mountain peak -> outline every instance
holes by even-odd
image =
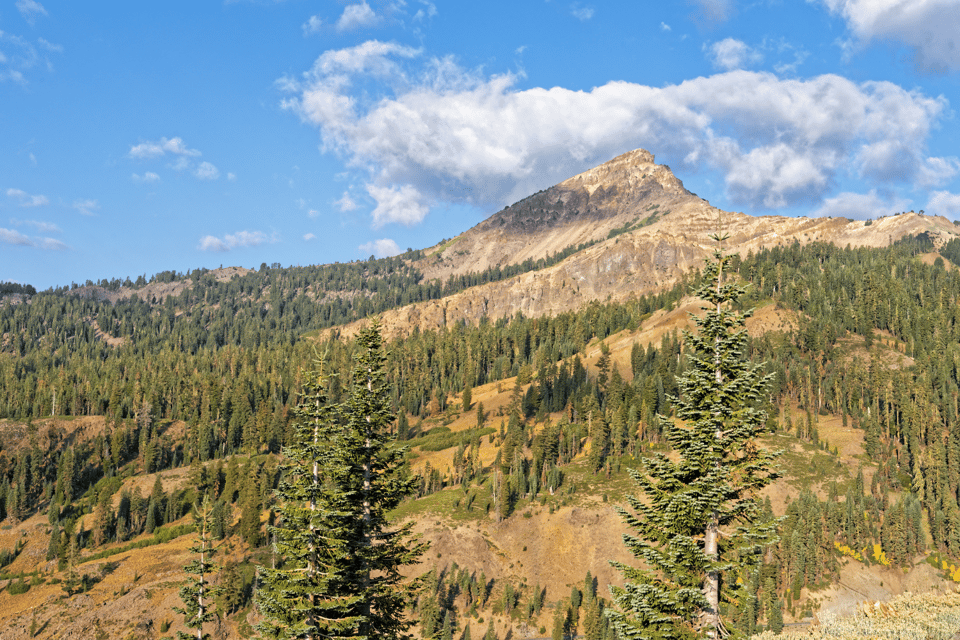
[[[667,166],[657,165],[653,154],[643,149],[635,149],[510,205],[454,239],[428,251],[429,257],[419,266],[427,279],[438,278],[444,281],[450,276],[544,258],[570,248],[601,241],[627,228],[637,228],[665,216],[672,210],[707,204],[688,191]]]
[[[684,188],[682,183],[666,165],[657,165],[653,154],[643,149],[637,149],[620,155],[607,162],[561,182],[555,187],[561,189],[572,189],[583,188],[592,194],[597,188],[615,186],[619,189],[639,188],[645,180],[649,179],[659,184],[664,190],[685,195],[689,193]]]

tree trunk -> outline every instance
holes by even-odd
[[[706,576],[703,587],[703,592],[707,605],[703,613],[703,625],[707,630],[706,634],[708,638],[720,639],[721,624],[719,610],[719,585],[720,579],[719,572],[715,570],[709,570]],[[714,513],[706,528],[704,542],[704,553],[710,561],[716,561],[718,556],[719,527],[716,513]]]

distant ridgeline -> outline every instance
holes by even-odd
[[[211,274],[200,274],[193,287],[156,305],[135,298],[112,305],[56,290],[33,294],[29,304],[0,304],[0,417],[29,421],[47,416],[106,415],[108,428],[98,440],[63,445],[58,437],[38,438],[34,422],[22,447],[0,452],[0,517],[30,515],[51,495],[63,508],[64,532],[81,512],[108,498],[125,464],[142,473],[240,453],[275,454],[290,437],[289,419],[306,366],[324,352],[333,401],[341,399],[355,344],[337,339],[319,345],[303,336],[334,317],[303,292],[343,290],[392,293],[394,305],[404,300],[405,282],[417,287],[417,271],[397,258],[344,265],[287,269],[269,268],[219,284]],[[771,615],[782,597],[789,608],[806,606],[802,590],[837,577],[841,554],[868,563],[906,566],[918,551],[942,554],[941,567],[955,566],[960,550],[960,271],[938,258],[927,264],[917,256],[935,251],[931,238],[922,234],[883,248],[844,249],[821,243],[773,248],[735,259],[732,266],[750,285],[744,308],[771,304],[796,312],[797,328],[770,332],[749,341],[749,355],[775,373],[768,407],[770,431],[805,441],[814,454],[804,464],[836,470],[840,461],[818,432],[820,416],[829,413],[864,431],[866,452],[877,468],[868,484],[862,477],[829,487],[825,502],[808,490],[789,506],[774,560],[747,578],[753,596],[735,617],[746,632]],[[499,515],[509,517],[517,503],[563,482],[562,467],[588,448],[589,471],[612,473],[662,439],[657,414],[668,415],[686,364],[682,339],[668,333],[658,345],[632,348],[629,372],[620,371],[604,350],[596,369],[580,361],[589,341],[639,326],[652,312],[674,306],[700,278],[696,275],[669,291],[618,304],[591,303],[578,311],[534,319],[521,316],[416,333],[389,343],[386,369],[400,437],[432,450],[457,447],[453,470],[429,470],[420,493],[487,477],[499,463],[505,489]],[[216,462],[218,481],[201,476],[189,486],[226,486],[217,497],[227,523],[231,504],[254,513],[240,524],[252,543],[260,543],[260,501],[277,479],[275,459],[268,455],[250,459],[256,468],[241,470]],[[438,425],[429,430],[420,420],[462,410],[449,399],[467,389],[518,375],[501,428],[477,406],[477,427],[459,437]],[[127,536],[144,530],[148,510],[154,528],[177,519],[190,509],[193,488],[168,497],[160,486],[149,499],[130,495],[112,521]],[[478,466],[473,452],[481,437],[495,438],[501,453],[493,467]],[[950,262],[960,261],[960,242],[953,241],[940,251]],[[167,430],[176,419],[186,422],[185,436],[174,439]],[[459,509],[488,498],[477,489]],[[932,534],[933,548],[928,549],[923,529]],[[564,417],[550,424],[548,413]]]
[[[198,269],[186,274],[169,271],[162,272],[149,279],[141,275],[135,281],[118,279],[86,282],[85,286],[116,292],[124,288],[140,290],[150,284],[189,281],[189,285],[171,302],[165,297],[163,302],[185,312],[200,327],[216,326],[219,317],[228,318],[230,324],[245,322],[245,317],[271,317],[270,335],[260,338],[281,342],[293,339],[305,332],[337,326],[410,304],[442,298],[474,286],[505,280],[521,274],[546,268],[602,240],[594,240],[564,249],[547,257],[505,266],[496,265],[483,271],[450,276],[445,283],[435,279],[424,283],[422,274],[414,265],[425,258],[421,250],[407,252],[401,256],[346,263],[301,267],[261,266],[259,271],[236,276],[225,282],[220,282],[210,270]],[[154,296],[147,301],[138,296],[117,302],[115,312],[96,311],[99,328],[110,337],[131,337],[132,325],[123,321],[130,313],[139,314],[138,307],[160,305]],[[221,332],[214,332],[196,346],[206,346],[210,339],[220,347],[232,340]],[[79,284],[43,291],[60,297],[77,289]],[[626,232],[625,228],[611,232],[611,236]],[[442,259],[442,251],[434,254],[435,259]]]
[[[36,289],[30,284],[25,285],[17,283],[7,282],[0,282],[0,297],[10,294],[21,294],[32,295],[36,294]]]

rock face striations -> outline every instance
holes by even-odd
[[[454,295],[384,313],[384,330],[389,334],[439,327],[455,322],[475,323],[485,316],[493,320],[520,312],[528,316],[550,315],[574,309],[592,301],[621,300],[670,287],[691,269],[698,269],[715,244],[709,237],[720,229],[729,236],[728,250],[744,253],[780,245],[821,241],[843,246],[883,246],[906,235],[925,231],[942,241],[957,236],[960,229],[944,218],[906,213],[877,220],[871,224],[847,219],[767,216],[757,217],[722,211],[685,189],[667,166],[656,164],[652,153],[639,149],[624,154],[501,210],[458,237],[425,251],[425,257],[416,264],[428,280],[438,279],[545,258],[586,245],[554,265],[505,280],[471,288]]]

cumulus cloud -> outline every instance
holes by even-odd
[[[358,248],[362,255],[373,255],[379,258],[390,257],[398,255],[402,252],[396,242],[391,239],[379,239],[360,245]]]
[[[827,198],[824,203],[813,215],[822,217],[829,216],[860,220],[870,219],[899,213],[909,208],[909,201],[900,198],[886,199],[877,194],[875,189],[866,194],[862,194],[846,192],[832,198]]]
[[[371,41],[353,48],[324,52],[301,80],[289,80],[284,106],[318,127],[323,150],[341,153],[355,170],[365,173],[367,191],[377,204],[372,216],[375,227],[391,222],[415,224],[424,218],[429,206],[439,202],[466,203],[484,207],[501,207],[638,146],[678,160],[683,171],[714,170],[721,173],[733,202],[772,209],[817,201],[846,176],[867,179],[867,188],[892,180],[914,185],[943,184],[960,172],[957,158],[929,158],[926,149],[931,132],[947,114],[947,101],[886,82],[855,82],[832,74],[803,79],[782,79],[770,73],[736,70],[656,88],[617,80],[587,91],[573,91],[560,87],[517,90],[518,75],[508,74],[489,76],[461,68],[449,59],[421,60],[422,52],[401,45]],[[378,83],[382,90],[375,100],[356,96],[352,85]]]
[[[233,234],[229,234],[221,238],[210,235],[202,237],[198,248],[205,251],[222,252],[231,250],[236,248],[253,247],[261,245],[276,240],[269,237],[264,233],[260,231],[240,231]]]
[[[132,158],[144,159],[164,156],[168,153],[179,156],[197,157],[203,154],[198,150],[188,148],[180,137],[176,137],[171,139],[163,138],[156,142],[146,142],[131,146],[131,148],[128,155]]]
[[[664,22],[661,22],[660,27],[661,31],[668,32],[672,31],[671,26]]]
[[[727,38],[709,45],[704,45],[704,49],[707,53],[712,64],[719,69],[728,70],[740,69],[754,65],[762,61],[763,56],[740,40],[732,38]]]
[[[318,15],[310,17],[302,26],[304,36],[312,35],[320,32],[323,24],[321,17]]]
[[[94,215],[96,211],[100,209],[100,206],[96,200],[88,199],[83,200],[74,201],[73,208],[78,210],[81,214],[90,216]]]
[[[930,71],[960,71],[960,14],[957,10],[956,0],[821,0],[831,11],[844,19],[855,36],[863,43],[876,39],[903,43],[913,49],[918,67]]]
[[[595,10],[592,6],[581,6],[575,2],[570,8],[572,16],[581,21],[585,21],[589,20],[594,16]]]
[[[8,188],[6,192],[7,196],[14,199],[22,207],[34,207],[49,205],[49,199],[43,195],[32,195],[22,190],[13,188]]]
[[[45,17],[49,14],[40,3],[35,0],[17,0],[16,7],[22,16],[28,23],[33,24],[36,18],[41,16]]]
[[[306,233],[308,234],[304,234],[303,239],[306,241],[310,241],[315,239],[316,238],[315,234],[311,233]]]
[[[359,4],[355,4],[346,6],[343,13],[339,19],[336,26],[338,31],[344,31],[375,26],[381,20],[365,1]]]
[[[931,196],[924,212],[935,215],[939,215],[957,220],[960,219],[960,194],[956,194],[946,191],[934,191]]]
[[[216,166],[209,162],[203,161],[197,168],[195,172],[195,177],[205,180],[214,180],[219,178],[220,173]]]
[[[153,172],[147,171],[142,176],[135,173],[132,174],[132,181],[140,183],[151,183],[160,181],[160,177],[157,173]]]
[[[425,196],[414,187],[408,184],[397,186],[380,187],[375,185],[367,185],[368,192],[377,204],[372,214],[374,228],[378,228],[388,223],[395,222],[410,226],[417,224],[425,218],[429,210],[429,206]]]

